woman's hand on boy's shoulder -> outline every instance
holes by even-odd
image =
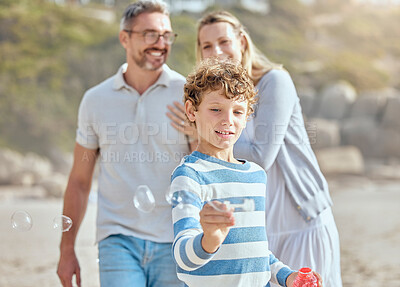
[[[195,125],[188,120],[185,113],[185,109],[182,103],[176,102],[175,100],[174,105],[175,106],[168,105],[169,112],[166,113],[167,117],[171,120],[171,124],[175,129],[188,136],[188,139],[190,143],[197,141],[197,131]]]

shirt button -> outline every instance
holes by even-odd
[[[307,218],[307,220],[308,222],[311,218],[309,215]]]
[[[300,210],[302,208],[299,206],[297,206],[297,209]]]

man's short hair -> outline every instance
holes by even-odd
[[[153,13],[158,12],[169,16],[169,13],[167,5],[165,2],[158,0],[142,0],[131,4],[125,9],[120,24],[120,30],[130,30],[136,17],[143,13]]]
[[[254,85],[247,72],[238,61],[228,60],[220,60],[216,58],[209,58],[200,62],[193,72],[188,75],[184,88],[184,102],[190,100],[196,111],[202,100],[202,96],[206,93],[211,91],[222,90],[227,98],[240,101],[248,101],[248,107],[247,116],[254,112],[253,106],[257,100],[256,97],[257,93],[254,88]]]

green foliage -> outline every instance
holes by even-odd
[[[296,82],[296,86],[310,85],[317,89],[339,79],[345,79],[354,85],[358,90],[382,88],[388,84],[390,78],[388,72],[379,69],[374,63],[388,54],[398,57],[400,44],[400,30],[395,28],[400,26],[400,15],[398,11],[376,11],[365,8],[354,7],[341,0],[319,1],[317,5],[311,7],[302,5],[300,2],[291,0],[271,0],[271,11],[267,16],[256,17],[250,12],[242,10],[234,10],[234,14],[244,23],[257,47],[274,62],[282,63],[290,72],[295,80],[297,79],[308,80]],[[306,62],[317,62],[321,69],[311,72],[306,69]],[[321,25],[316,21],[317,17],[327,20],[327,24]],[[329,24],[329,18],[338,19],[338,23]]]
[[[168,61],[168,64],[181,74],[186,76],[192,69],[195,64],[196,59],[195,55],[196,39],[196,20],[188,15],[183,14],[178,16],[173,17],[172,21],[172,25],[174,30],[178,35],[176,41],[173,45],[171,54]]]
[[[80,100],[85,89],[111,74],[110,70],[115,68],[115,64],[103,69],[98,67],[99,61],[105,53],[113,54],[115,46],[111,42],[118,42],[115,36],[118,30],[118,25],[109,25],[87,18],[80,9],[69,7],[60,7],[45,1],[24,1],[2,1],[0,5],[0,96],[1,100],[0,109],[0,121],[1,139],[0,144],[21,151],[32,151],[42,154],[46,154],[51,146],[57,145],[71,150],[74,140],[74,132],[76,124],[76,114]],[[97,55],[97,59],[90,59],[93,54]],[[97,52],[103,48],[101,55]],[[104,64],[109,64],[107,59]],[[97,78],[92,78],[93,73]],[[111,60],[117,60],[111,56]]]

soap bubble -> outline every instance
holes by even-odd
[[[29,231],[32,227],[33,224],[31,216],[25,211],[20,210],[14,212],[11,217],[11,222],[12,226],[15,230],[22,231]]]
[[[183,206],[183,202],[184,196],[182,192],[183,191],[177,191],[175,192],[169,187],[166,192],[165,197],[167,202],[174,207],[182,208]]]
[[[55,229],[59,229],[63,232],[65,232],[69,231],[73,224],[72,219],[67,216],[63,215],[59,216],[58,216],[53,219],[53,228]]]
[[[153,210],[155,206],[155,200],[153,195],[151,191],[147,185],[141,185],[137,187],[137,188],[133,198],[134,206],[139,210],[146,213],[150,213]]]

